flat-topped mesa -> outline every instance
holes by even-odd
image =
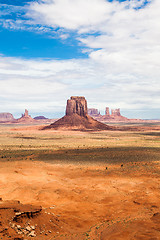
[[[77,114],[81,116],[86,117],[87,113],[87,102],[85,98],[86,97],[72,96],[68,101],[67,99],[66,114],[67,115],[71,115],[76,113]]]
[[[5,122],[14,121],[15,120],[12,114],[10,113],[3,112],[5,113],[0,113],[0,122]]]
[[[111,112],[111,116],[116,117],[117,116],[121,116],[120,112],[120,108],[116,109],[112,109]]]

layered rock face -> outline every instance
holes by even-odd
[[[77,113],[78,115],[83,116],[85,117],[87,114],[87,102],[85,98],[84,97],[80,97],[78,96],[74,97],[72,96],[68,101],[67,99],[66,114],[67,115],[72,115],[73,113]]]
[[[91,117],[87,114],[87,102],[85,98],[85,97],[74,96],[67,100],[66,113],[66,115],[57,121],[48,126],[44,127],[43,130],[48,129],[60,129],[69,130],[67,129],[74,130],[105,130],[112,129],[112,128],[103,123],[99,122]]]
[[[14,121],[14,118],[12,114],[10,113],[0,113],[0,122],[7,122]]]

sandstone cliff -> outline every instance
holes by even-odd
[[[66,114],[67,115],[71,115],[75,113],[76,113],[81,116],[85,117],[87,114],[87,102],[85,98],[86,97],[74,97],[72,96],[68,101],[67,99]]]

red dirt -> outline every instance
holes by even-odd
[[[41,240],[45,239],[70,240],[84,240],[88,239],[103,240],[118,240],[122,239],[129,240],[143,240],[160,239],[160,209],[159,176],[157,171],[160,167],[159,162],[146,164],[137,162],[133,170],[133,164],[127,164],[122,167],[119,165],[108,165],[107,171],[105,165],[84,165],[68,164],[64,163],[60,164],[52,164],[40,162],[28,161],[22,161],[20,162],[2,162],[0,172],[0,195],[4,201],[8,199],[14,201],[18,199],[23,205],[18,202],[1,202],[0,206],[1,226],[0,237],[5,240],[11,236],[11,239],[23,239],[21,234],[17,234],[16,229],[11,227],[13,223],[26,229],[27,224],[35,226],[36,237],[29,237],[25,234],[24,239],[32,239]],[[29,218],[26,214],[15,222],[14,217],[16,212],[26,212],[38,210],[38,213]],[[35,206],[42,206],[42,211],[40,207]]]

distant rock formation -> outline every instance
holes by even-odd
[[[26,118],[31,117],[28,113],[28,111],[29,110],[25,109],[25,113],[21,115],[23,116],[22,117]]]
[[[98,110],[98,109],[93,108],[89,108],[88,111],[88,115],[92,116],[96,116],[100,115],[100,114]]]
[[[112,109],[111,112],[111,116],[114,117],[121,116],[120,112],[120,108],[116,109]]]
[[[33,118],[36,120],[44,120],[49,119],[43,116],[37,116]]]
[[[49,119],[43,116],[38,116],[34,118],[32,118],[29,114],[27,109],[25,109],[25,111],[20,118],[16,119],[15,119],[11,113],[0,113],[0,123],[5,123],[18,124],[18,123],[22,124],[39,123],[52,123],[58,119]]]
[[[88,115],[87,110],[87,102],[85,98],[86,97],[73,96],[69,100],[67,100],[66,113],[66,115],[57,121],[48,126],[44,127],[43,130],[48,129],[59,129],[82,130],[105,130],[112,129],[112,128],[103,123],[99,122]]]
[[[5,113],[0,113],[0,122],[10,122],[15,120],[12,114],[10,113],[9,113],[3,112]]]
[[[104,121],[113,122],[124,122],[129,121],[131,120],[121,115],[120,110],[120,108],[116,109],[112,109],[111,111],[111,115],[110,112],[109,107],[106,107],[105,114],[105,115],[98,114],[98,115],[93,114],[92,112],[96,112],[94,111],[98,109],[92,109],[92,111],[90,111],[90,108],[88,112],[90,116],[94,118],[99,121],[106,122]]]
[[[36,120],[31,117],[28,113],[28,111],[29,110],[25,109],[25,113],[23,114],[22,114],[21,118],[17,119],[16,123],[17,121],[19,123],[20,122],[24,123],[28,123],[36,121]]]
[[[109,107],[106,107],[105,114],[105,115],[109,117],[110,116]]]
[[[97,120],[105,123],[110,122],[116,122],[114,123],[123,122],[133,122],[131,123],[140,122],[147,122],[147,120],[139,119],[130,119],[121,115],[120,110],[120,108],[115,109],[111,109],[111,115],[110,112],[109,107],[106,107],[105,111],[105,115],[101,115],[99,112],[99,114],[95,114],[93,113],[98,112],[98,109],[94,109],[93,107],[91,112],[89,108],[88,110],[88,114],[92,117]]]

